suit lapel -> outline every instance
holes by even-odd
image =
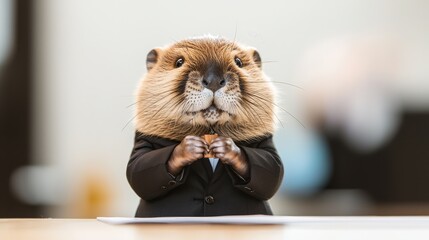
[[[198,160],[191,165],[192,170],[199,176],[208,184],[213,174],[209,160],[205,158]]]
[[[209,159],[205,158],[204,158],[194,162],[191,166],[192,170],[196,172],[196,174],[200,177],[207,183],[212,182],[212,183],[218,180],[222,175],[225,171],[225,166],[219,161],[216,167],[214,172],[213,172]]]
[[[214,182],[220,177],[221,177],[225,170],[225,167],[220,160],[219,160],[215,169],[214,174],[213,172],[212,182]]]

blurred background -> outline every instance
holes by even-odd
[[[66,217],[133,216],[139,199],[126,182],[125,169],[133,144],[133,112],[134,92],[140,78],[145,72],[145,55],[152,49],[184,38],[206,34],[219,35],[256,47],[262,55],[264,72],[274,81],[279,101],[278,126],[275,141],[285,166],[285,176],[281,189],[271,201],[274,212],[279,215],[429,215],[429,46],[429,2],[424,0],[250,1],[206,1],[70,0],[56,1],[42,0],[28,1],[0,0],[0,217]]]

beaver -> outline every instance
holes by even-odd
[[[146,134],[163,137],[179,141],[188,135],[200,136],[212,130],[220,135],[226,135],[237,141],[246,140],[274,133],[274,88],[262,70],[261,58],[257,50],[253,48],[240,46],[239,44],[220,38],[206,37],[185,40],[163,48],[158,48],[150,51],[147,57],[147,73],[142,80],[137,92],[136,126],[138,131]]]
[[[182,40],[162,48],[155,48],[148,53],[146,63],[147,72],[141,80],[137,91],[135,124],[136,128],[135,143],[127,168],[127,177],[131,186],[141,199],[136,216],[187,216],[249,214],[273,214],[266,201],[277,191],[283,176],[283,167],[272,140],[275,127],[275,117],[274,90],[269,79],[262,70],[262,63],[260,55],[256,49],[220,37],[204,36]],[[211,142],[201,136],[211,133],[216,137]],[[213,157],[206,157],[210,151]]]

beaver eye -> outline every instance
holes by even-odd
[[[243,66],[243,64],[240,58],[236,57],[235,58],[235,62],[238,67],[242,68]]]
[[[182,58],[180,58],[176,60],[175,67],[177,68],[181,67],[184,63],[184,59]]]

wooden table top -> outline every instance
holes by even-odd
[[[280,225],[239,225],[217,224],[139,224],[113,225],[100,222],[94,219],[0,219],[0,240],[23,240],[80,239],[101,239],[105,240],[116,239],[126,240],[143,239],[164,239],[179,240],[184,239],[188,240],[197,239],[261,239],[265,240],[274,239],[355,239],[363,240],[377,239],[387,239],[391,240],[398,239],[429,239],[429,223],[415,223],[411,222],[405,223],[367,223],[363,222],[357,223],[344,222],[328,223],[300,223]]]

